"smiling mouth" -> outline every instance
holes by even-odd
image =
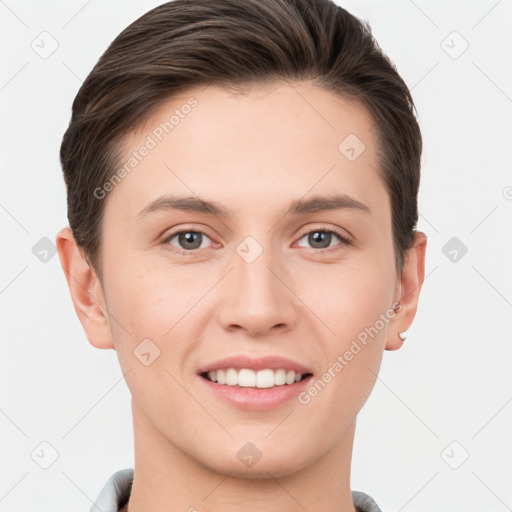
[[[220,369],[201,373],[200,376],[211,382],[228,386],[265,389],[274,387],[291,385],[302,381],[313,375],[310,373],[301,374],[292,370],[277,369],[277,370],[270,369],[254,370],[246,368],[236,369],[232,368]]]

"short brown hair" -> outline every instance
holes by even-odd
[[[385,182],[391,201],[394,251],[397,271],[402,272],[405,251],[412,247],[418,215],[417,203],[422,145],[421,133],[413,111],[415,107],[409,90],[392,63],[375,41],[368,23],[360,20],[329,0],[175,0],[152,9],[123,30],[109,46],[82,85],[73,103],[71,121],[62,141],[60,157],[67,189],[68,220],[77,244],[84,250],[85,256],[101,277],[100,258],[102,215],[106,200],[98,199],[93,192],[113,175],[120,158],[123,139],[146,120],[163,102],[193,86],[213,84],[229,88],[293,80],[311,80],[320,87],[361,103],[370,111],[376,123],[379,145],[379,172]]]

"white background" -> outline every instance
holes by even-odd
[[[512,508],[512,385],[511,378],[512,248],[511,235],[512,205],[511,141],[512,131],[512,1],[350,0],[341,4],[354,14],[369,20],[377,39],[413,91],[424,139],[419,228],[428,235],[427,272],[417,316],[402,350],[385,353],[380,374],[372,394],[359,415],[353,458],[352,489],[368,492],[385,511],[504,511]],[[69,121],[71,104],[82,82],[113,38],[128,24],[161,1],[52,1],[0,0],[0,29],[2,60],[0,75],[0,220],[2,239],[0,276],[1,354],[0,363],[0,511],[87,511],[111,473],[133,465],[133,442],[129,394],[113,350],[98,350],[89,345],[75,314],[57,254],[42,263],[31,250],[44,236],[53,241],[58,230],[67,224],[65,190],[58,158],[61,140]],[[58,49],[45,60],[30,47],[45,30],[58,42]],[[42,469],[31,455],[46,440],[59,454],[49,469]],[[443,252],[443,247],[454,236],[469,249],[454,263]],[[467,451],[469,458],[457,469],[451,468],[461,462]]]

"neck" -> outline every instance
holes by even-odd
[[[238,512],[243,505],[244,512],[295,512],[300,509],[312,512],[329,510],[339,512],[356,512],[353,502],[350,487],[350,466],[355,428],[355,420],[332,448],[308,465],[296,471],[292,469],[268,472],[253,478],[232,477],[230,472],[216,471],[188,455],[154,429],[142,412],[132,403],[134,426],[135,457],[134,476],[129,503],[120,512]]]

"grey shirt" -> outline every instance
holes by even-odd
[[[89,512],[118,512],[129,500],[133,478],[134,470],[130,468],[117,471],[111,476],[105,484]],[[382,512],[374,500],[368,495],[362,492],[356,491],[352,491],[353,502],[358,512]]]

